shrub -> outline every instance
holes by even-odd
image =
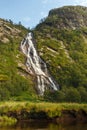
[[[81,101],[81,97],[79,91],[75,88],[70,88],[68,89],[67,90],[65,100],[68,102],[80,102]]]
[[[81,102],[87,102],[87,92],[85,88],[83,87],[78,87],[78,90],[81,96]]]

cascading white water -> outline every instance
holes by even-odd
[[[47,69],[46,65],[42,59],[38,56],[35,46],[34,46],[32,33],[28,33],[28,34],[25,39],[21,42],[21,48],[22,52],[26,55],[27,58],[26,65],[30,74],[35,74],[37,78],[37,86],[40,94],[43,95],[44,92],[47,87],[52,88],[54,90],[58,90],[58,86],[55,85],[55,84],[49,75],[47,71]]]

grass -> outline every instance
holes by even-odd
[[[29,102],[5,102],[3,103],[4,102],[0,103],[0,115],[7,115],[5,116],[9,115],[9,112],[12,116],[13,114],[11,113],[15,113],[19,120],[21,119],[21,120],[25,119],[29,119],[29,115],[33,114],[35,116],[36,113],[38,118],[38,115],[41,116],[39,115],[42,111],[48,118],[52,118],[61,116],[63,110],[75,110],[77,112],[80,110],[82,110],[86,112],[87,114],[87,104],[70,103],[53,103],[41,102],[37,103]]]
[[[0,116],[0,126],[10,126],[14,125],[17,121],[15,118],[11,117],[10,117],[3,115],[4,116]]]
[[[17,120],[15,118],[4,116],[0,116],[0,122],[8,122],[15,123]]]

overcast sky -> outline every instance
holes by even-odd
[[[0,0],[0,18],[11,19],[14,23],[18,23],[20,20],[21,22],[24,26],[32,28],[36,26],[36,24],[38,24],[40,20],[41,19],[47,16],[49,11],[50,10],[54,8],[56,8],[68,5],[80,5],[87,6],[87,0]]]

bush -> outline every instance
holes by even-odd
[[[68,89],[67,90],[65,100],[68,102],[80,102],[81,101],[81,97],[79,91],[75,88],[70,88]]]
[[[63,87],[63,89],[57,91],[51,92],[53,91],[46,91],[44,95],[44,99],[48,101],[55,102],[79,102],[77,103],[82,102],[87,103],[87,92],[85,88],[83,87],[74,88],[72,87],[68,88],[70,87]]]
[[[65,96],[64,92],[60,91],[52,91],[54,92],[50,91],[46,91],[48,92],[45,92],[44,97],[46,100],[54,102],[64,102],[65,100]]]
[[[5,88],[0,86],[0,101],[7,100],[10,98],[10,94],[8,90]]]
[[[85,88],[83,87],[78,87],[78,90],[81,96],[81,102],[87,102],[87,92]]]

